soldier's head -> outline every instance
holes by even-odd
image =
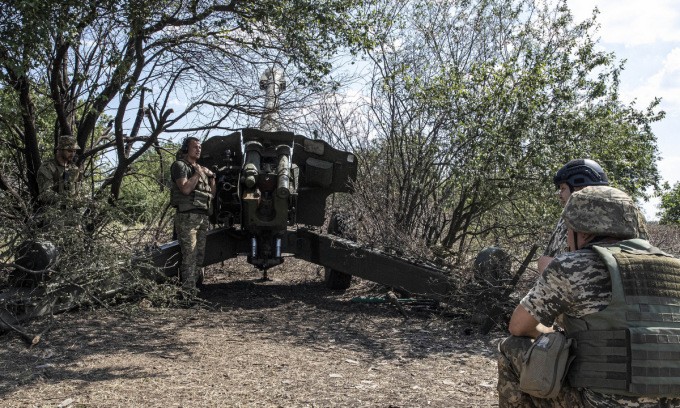
[[[78,146],[76,138],[73,136],[67,135],[63,135],[59,137],[58,142],[56,148],[56,157],[58,161],[62,164],[68,164],[72,162],[75,157],[76,151],[80,149],[80,146]]]
[[[570,161],[557,171],[556,175],[554,176],[553,181],[557,189],[557,194],[561,204],[564,206],[572,193],[580,190],[588,186],[605,186],[609,185],[609,181],[602,167],[596,161],[589,159],[575,159]]]
[[[571,250],[579,249],[589,242],[596,238],[603,238],[626,239],[637,237],[639,228],[637,212],[637,208],[631,197],[621,190],[607,186],[588,186],[579,191],[574,192],[569,199],[561,215],[569,231],[567,236]]]
[[[198,138],[191,136],[184,138],[180,150],[180,155],[184,157],[187,161],[193,162],[200,158],[202,148],[200,140]]]

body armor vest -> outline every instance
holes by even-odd
[[[680,396],[680,260],[639,239],[631,239],[609,246],[593,246],[606,265],[611,277],[612,291],[610,304],[602,311],[579,318],[567,317],[564,322],[568,337],[576,339],[575,359],[568,373],[569,384],[573,387],[582,387],[601,393],[633,396],[670,397]]]
[[[62,206],[67,204],[63,200],[68,200],[77,199],[80,192],[80,183],[81,175],[78,167],[71,164],[64,166],[60,165],[57,160],[54,158],[44,162],[40,167],[37,173],[37,179],[39,196],[39,200],[42,205],[55,205],[60,201]]]
[[[201,175],[195,188],[188,196],[182,193],[174,180],[172,180],[171,189],[171,205],[176,208],[180,212],[185,212],[195,210],[205,210],[208,215],[210,213],[212,196],[209,181],[206,175]],[[174,162],[172,166],[176,166],[179,165],[188,167],[189,171],[188,179],[193,176],[195,172],[191,165],[182,160]]]

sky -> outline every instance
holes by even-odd
[[[680,139],[677,135],[680,131],[680,0],[649,0],[642,2],[638,0],[567,0],[567,4],[574,14],[576,20],[580,21],[590,16],[596,6],[600,13],[597,18],[600,25],[599,33],[600,37],[599,45],[607,51],[613,51],[619,59],[627,60],[621,79],[621,99],[625,102],[636,100],[638,109],[645,109],[655,96],[663,99],[659,108],[666,112],[666,117],[652,126],[652,130],[656,136],[661,159],[657,164],[662,180],[667,181],[672,185],[680,180]],[[657,219],[659,198],[640,204],[648,221]]]

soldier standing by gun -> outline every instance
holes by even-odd
[[[175,228],[180,246],[182,257],[180,268],[180,276],[183,288],[193,294],[197,292],[196,286],[198,281],[197,268],[202,267],[204,256],[207,230],[209,223],[209,216],[212,209],[212,198],[216,189],[215,176],[213,172],[197,163],[201,153],[201,143],[196,137],[186,137],[181,145],[179,158],[171,165],[171,177],[173,182],[171,186],[171,203],[176,209]]]

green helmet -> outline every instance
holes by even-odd
[[[597,236],[605,236],[625,239],[637,237],[639,228],[638,223],[637,208],[632,198],[619,189],[607,186],[590,186],[572,193],[563,211],[562,216],[567,226],[574,231],[593,234]]]

